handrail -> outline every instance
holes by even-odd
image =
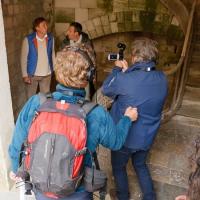
[[[187,62],[186,62],[188,59],[189,49],[191,42],[192,25],[194,14],[195,9],[196,5],[196,0],[193,1],[193,2],[191,11],[189,17],[187,30],[182,51],[181,56],[178,63],[173,69],[166,71],[165,72],[166,75],[171,75],[175,73],[183,66],[182,71],[181,78],[179,75],[176,82],[176,87],[174,92],[173,101],[171,102],[171,106],[169,110],[163,112],[163,116],[162,117],[163,121],[170,119],[170,117],[174,115],[179,106],[181,102],[181,99],[183,95],[187,69],[186,68]],[[180,88],[179,89],[178,91],[178,84]]]
[[[168,76],[173,74],[178,71],[178,70],[182,65],[184,61],[187,48],[188,48],[188,44],[191,31],[193,19],[195,9],[196,5],[196,0],[194,0],[192,6],[191,11],[189,17],[188,24],[186,32],[186,36],[185,37],[182,51],[181,56],[178,63],[175,67],[170,70],[166,71],[163,72],[167,75],[168,75]]]

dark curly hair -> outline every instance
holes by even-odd
[[[34,20],[32,24],[32,27],[33,31],[36,31],[36,28],[41,22],[46,21],[47,23],[47,20],[43,17],[39,17],[35,19]]]

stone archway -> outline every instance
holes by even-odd
[[[155,34],[159,34],[163,35],[167,34],[170,27],[171,26],[175,26],[180,32],[182,31],[180,27],[179,26],[179,22],[175,16],[164,13],[152,13],[147,11],[141,10],[134,10],[130,11],[125,11],[109,13],[109,14],[97,17],[93,19],[90,19],[84,22],[83,21],[83,26],[84,30],[88,33],[91,39],[95,39],[99,37],[105,36],[113,33],[130,32],[151,32]],[[148,17],[153,17],[152,21],[148,20]],[[153,16],[150,15],[155,15]]]
[[[13,114],[11,97],[10,88],[10,83],[8,73],[8,69],[7,58],[5,42],[5,36],[3,20],[2,11],[2,6],[0,1],[0,39],[1,37],[0,44],[1,48],[0,55],[0,86],[1,84],[0,91],[0,126],[0,159],[1,166],[0,175],[0,189],[1,191],[5,191],[9,189],[9,182],[8,177],[9,163],[7,153],[8,149],[8,145],[10,141],[11,136],[14,125],[14,121]]]

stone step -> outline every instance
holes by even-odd
[[[193,54],[192,57],[191,62],[199,62],[200,64],[200,55],[197,55]]]
[[[200,88],[196,87],[194,87],[186,86],[184,95],[183,100],[187,100],[192,101],[198,103],[200,102]]]
[[[180,108],[177,113],[178,114],[184,116],[200,119],[200,87],[194,88],[196,87],[191,87],[187,86],[185,91],[182,103]],[[200,77],[199,75],[199,80],[195,80],[199,82],[195,82],[200,84]],[[192,80],[188,80],[188,83],[191,83]],[[194,76],[193,78],[195,78]]]
[[[200,50],[194,50],[192,54],[192,56],[200,56]]]
[[[196,87],[200,87],[200,44],[196,44],[195,46],[194,44],[194,50],[192,55],[191,62],[189,66],[190,70],[189,68],[189,74],[187,82],[188,85]]]
[[[178,111],[177,114],[184,116],[196,118],[200,119],[200,103],[198,102],[191,101],[189,100],[183,100],[181,107]]]
[[[190,69],[193,69],[200,70],[200,66],[199,62],[191,62],[189,66]]]
[[[200,43],[195,43],[197,42],[193,43],[194,49],[194,51],[197,51],[195,50],[200,51]]]

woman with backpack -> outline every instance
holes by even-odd
[[[29,154],[30,164],[29,172],[35,175],[30,179],[34,182],[33,189],[37,200],[49,200],[53,199],[66,200],[92,200],[92,192],[86,191],[83,185],[79,180],[74,182],[75,184],[70,183],[72,187],[71,192],[69,188],[68,196],[58,195],[66,193],[64,191],[59,191],[59,189],[56,185],[52,185],[55,181],[62,181],[62,177],[66,177],[64,173],[59,176],[59,180],[55,180],[58,178],[57,175],[53,178],[53,173],[62,169],[58,168],[54,169],[56,165],[55,159],[59,157],[58,152],[60,151],[65,158],[69,150],[73,154],[78,142],[82,133],[79,129],[79,136],[74,136],[77,127],[75,127],[67,137],[63,137],[62,132],[66,127],[64,123],[58,123],[57,116],[58,114],[61,119],[64,112],[63,109],[71,109],[69,113],[73,113],[76,106],[79,102],[84,102],[85,92],[85,88],[91,78],[90,68],[88,62],[83,55],[83,52],[66,49],[58,53],[56,60],[55,72],[58,83],[56,90],[52,94],[51,100],[45,100],[41,106],[41,99],[40,95],[35,95],[30,98],[21,111],[18,117],[14,131],[12,141],[9,147],[9,153],[11,161],[12,170],[10,173],[10,178],[14,180],[18,180],[19,161],[22,144],[28,139],[29,147],[25,154]],[[73,171],[73,174],[80,174],[77,169],[81,170],[83,168],[92,166],[91,158],[90,154],[95,152],[96,147],[100,144],[107,148],[114,150],[120,149],[124,143],[132,122],[137,120],[138,114],[136,108],[129,107],[124,111],[124,115],[115,126],[115,124],[108,112],[106,112],[102,106],[95,105],[86,116],[85,121],[87,131],[86,146],[88,151],[84,152],[84,148],[74,153],[77,159],[69,162],[70,168],[66,173]],[[61,145],[57,145],[57,139],[60,137],[61,144],[65,139],[72,142],[74,147],[66,150],[60,150]],[[48,172],[48,179],[47,183],[41,183],[41,177],[40,173],[45,176]],[[53,112],[55,117],[51,124],[46,124],[50,117],[51,118],[53,114],[49,115],[49,112]],[[55,130],[62,130],[57,134],[52,134],[50,128],[54,126]],[[75,162],[79,163],[82,158],[83,162],[83,166],[75,167]],[[59,166],[64,166],[62,159],[57,162]],[[42,170],[43,165],[47,165],[48,169],[46,171]],[[60,110],[59,114],[54,112],[55,109]],[[46,118],[41,121],[41,116],[47,116]],[[48,108],[49,103],[54,106],[55,107]],[[41,156],[37,161],[36,154]],[[40,144],[41,148],[33,148]],[[79,115],[84,115],[80,109]],[[29,152],[34,150],[34,156]],[[37,142],[30,142],[37,138]],[[69,126],[72,127],[73,123],[69,123]],[[63,187],[65,187],[67,183],[65,181]],[[55,191],[49,191],[51,187]],[[52,165],[53,161],[55,164],[54,168]],[[72,115],[71,120],[75,120]],[[84,156],[84,161],[83,159],[83,154],[87,153]],[[33,135],[36,133],[42,135]],[[63,140],[60,136],[61,134],[64,139]],[[49,143],[51,143],[50,150],[49,147]],[[48,153],[52,155],[48,157]],[[48,160],[45,158],[51,158]]]

